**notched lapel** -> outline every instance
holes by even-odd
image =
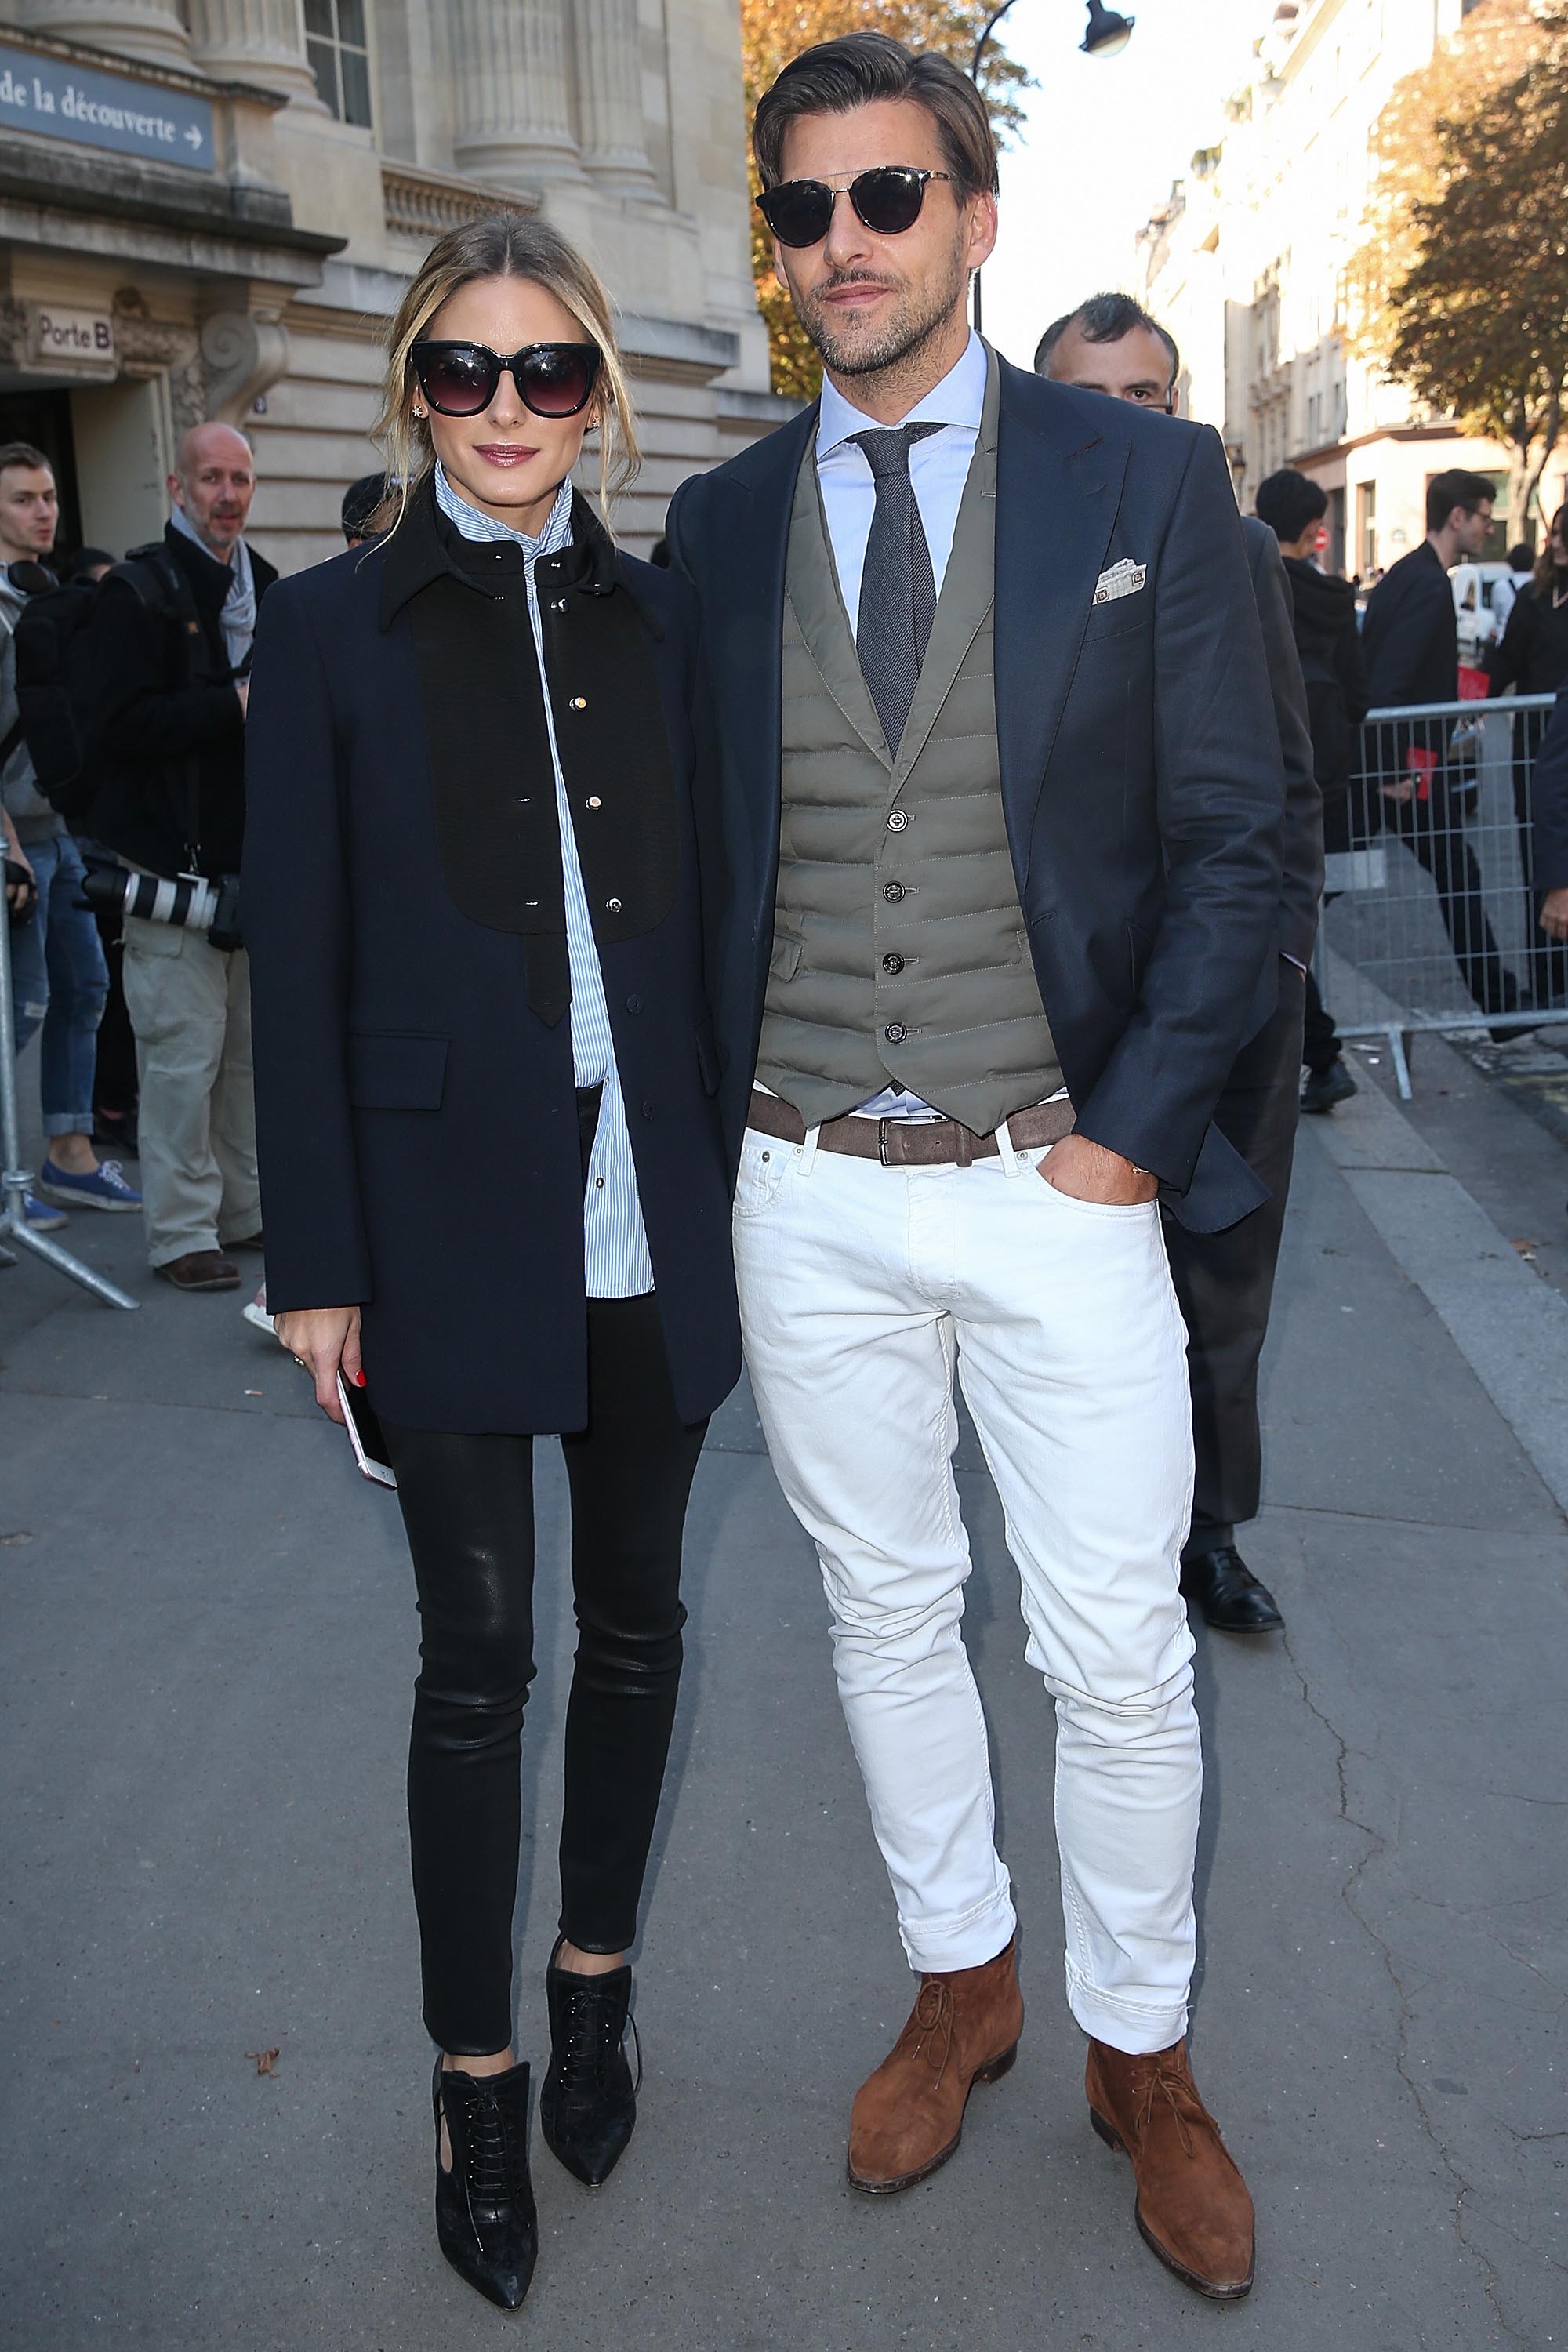
[[[996,712],[1003,797],[1020,887],[1025,884],[1035,813],[1118,515],[1129,455],[1084,427],[1076,404],[1064,402],[1057,414],[1050,387],[1004,365],[997,472],[994,647]]]

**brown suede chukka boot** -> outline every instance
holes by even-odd
[[[999,1955],[982,1966],[951,1972],[925,1972],[909,2020],[893,2051],[858,2092],[852,2109],[847,2172],[851,2185],[869,2194],[889,2194],[921,2180],[946,2161],[959,2146],[966,2101],[974,2083],[997,2080],[1012,2067],[1023,2022],[1015,1938]]]
[[[1108,2146],[1131,2156],[1136,2184],[1135,2219],[1142,2237],[1161,2261],[1196,2291],[1215,2299],[1239,2300],[1251,2290],[1254,2272],[1254,2211],[1249,2193],[1194,2085],[1184,2041],[1156,2054],[1128,2055],[1091,2040],[1085,2076],[1092,2126]]]

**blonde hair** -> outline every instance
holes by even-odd
[[[615,338],[609,299],[595,271],[557,231],[539,220],[510,213],[487,215],[446,233],[426,257],[390,324],[382,407],[372,433],[385,459],[389,489],[371,522],[373,532],[395,530],[414,494],[435,467],[435,452],[427,422],[415,417],[412,404],[417,387],[410,354],[441,306],[464,285],[488,278],[520,278],[538,285],[560,301],[601,354],[593,405],[600,438],[599,499],[607,520],[610,502],[634,480],[641,463],[629,391]]]

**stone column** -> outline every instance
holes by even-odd
[[[20,21],[30,29],[101,47],[141,61],[190,70],[191,58],[185,27],[176,0],[24,0]]]
[[[322,106],[305,50],[300,0],[188,0],[193,58],[216,79],[251,82],[318,110]]]
[[[576,0],[574,15],[579,117],[582,127],[583,162],[597,186],[608,194],[645,198],[658,195],[658,185],[645,149],[642,109],[640,47],[637,0]]]
[[[458,172],[522,191],[551,182],[580,181],[583,176],[571,112],[563,0],[455,0],[453,30],[456,70],[454,157]]]

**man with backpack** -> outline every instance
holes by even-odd
[[[101,583],[85,635],[90,655],[92,766],[99,779],[87,821],[92,835],[132,867],[169,879],[194,874],[215,885],[221,908],[232,899],[244,828],[244,728],[250,651],[259,602],[278,574],[243,539],[257,479],[248,443],[232,426],[208,422],[184,435],[168,487],[174,510],[160,546],[136,552]],[[150,1260],[154,1269],[184,1292],[233,1290],[242,1279],[226,1251],[261,1247],[251,1067],[249,975],[247,954],[228,914],[209,928],[126,912],[123,988],[137,1041],[141,1081],[140,1153]]]
[[[1322,794],[1325,850],[1346,852],[1367,827],[1352,820],[1352,798],[1356,769],[1356,731],[1369,706],[1366,674],[1356,622],[1354,591],[1346,580],[1321,572],[1314,561],[1328,505],[1327,492],[1300,470],[1287,467],[1260,483],[1255,499],[1256,513],[1279,540],[1291,593],[1294,634],[1304,681],[1316,778]],[[1356,1093],[1356,1084],[1345,1066],[1335,1024],[1308,971],[1300,1109],[1322,1116]]]
[[[54,544],[58,517],[58,488],[47,457],[29,443],[0,445],[0,795],[8,857],[34,879],[31,917],[9,929],[18,1051],[42,1027],[40,1091],[46,1155],[35,1194],[26,1200],[25,1213],[34,1229],[45,1232],[64,1223],[63,1206],[122,1213],[141,1207],[141,1195],[126,1182],[118,1160],[100,1161],[91,1145],[96,1040],[107,992],[107,969],[93,918],[81,904],[83,861],[64,819],[40,790],[23,729],[17,694],[16,626],[29,601],[55,585],[45,564]]]

